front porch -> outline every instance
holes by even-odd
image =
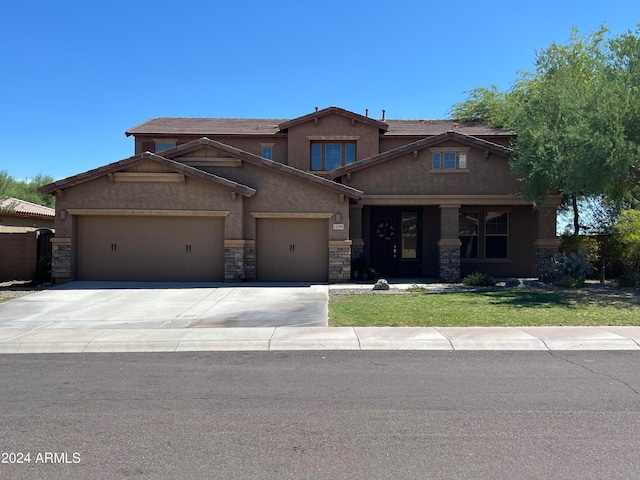
[[[555,235],[555,207],[544,207],[536,210],[530,203],[520,200],[511,204],[492,202],[481,204],[477,201],[466,204],[410,204],[404,205],[352,204],[350,211],[350,235],[352,240],[351,259],[360,259],[380,277],[389,278],[436,278],[448,282],[455,282],[476,270],[496,277],[513,277],[528,278],[539,277],[547,271],[549,260],[560,244]]]

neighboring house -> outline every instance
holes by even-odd
[[[39,257],[51,254],[51,240],[55,217],[55,210],[44,206],[9,197],[0,201],[0,281],[13,280],[31,280],[34,275]]]
[[[9,197],[0,200],[0,233],[22,233],[37,230],[43,228],[54,229],[55,217],[55,209],[14,198]]]
[[[378,120],[333,106],[293,119],[154,118],[125,132],[135,138],[135,156],[46,185],[39,191],[56,195],[56,233],[53,270],[55,281],[111,279],[115,280],[304,281],[344,282],[351,278],[351,261],[359,257],[381,276],[439,277],[451,282],[475,270],[498,276],[534,277],[544,272],[559,243],[555,235],[557,196],[537,208],[519,194],[521,186],[509,170],[509,142],[516,134],[477,124],[460,124],[447,120],[389,120]]]

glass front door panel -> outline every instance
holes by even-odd
[[[402,213],[401,217],[402,221],[402,225],[401,254],[403,259],[417,259],[417,241],[418,237],[417,233],[417,214],[413,212]]]

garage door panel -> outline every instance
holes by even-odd
[[[328,228],[326,220],[314,219],[257,219],[256,260],[256,272],[258,280],[265,281],[328,281]]]
[[[77,251],[78,279],[157,281],[220,281],[224,279],[224,219],[216,217],[144,217],[89,216],[77,218]]]

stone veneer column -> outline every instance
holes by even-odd
[[[460,205],[440,205],[440,239],[438,243],[439,253],[439,274],[442,279],[448,282],[454,282],[460,280],[461,271],[460,252],[461,242],[459,238],[459,213]]]
[[[52,248],[52,278],[54,283],[64,283],[73,280],[72,275],[72,246],[70,238],[58,237],[51,238]]]
[[[557,238],[551,239],[539,239],[534,242],[536,249],[536,276],[540,279],[544,278],[549,272],[552,257],[559,251],[561,241]]]
[[[461,275],[461,268],[460,253],[461,241],[457,239],[442,239],[438,242],[439,252],[439,274],[440,278],[447,282],[455,282],[459,280]]]
[[[343,240],[339,241],[329,241],[329,274],[328,276],[329,282],[338,283],[343,283],[349,281],[351,276],[351,240]]]
[[[225,240],[224,245],[225,253],[224,278],[226,282],[236,282],[246,280],[255,280],[255,241],[251,240]]]

